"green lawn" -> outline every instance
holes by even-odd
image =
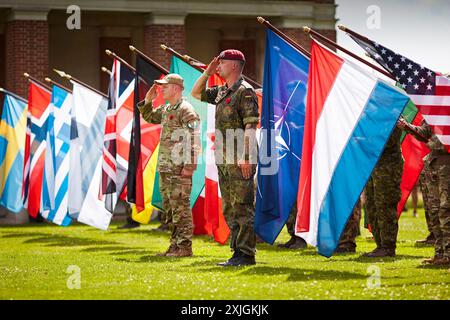
[[[328,259],[318,255],[315,248],[295,252],[263,244],[258,244],[257,265],[238,268],[223,268],[215,265],[231,256],[227,246],[221,246],[205,236],[194,237],[194,258],[168,258],[154,256],[168,247],[168,233],[152,231],[158,224],[154,223],[132,230],[116,230],[118,223],[114,223],[107,233],[84,225],[76,225],[64,228],[48,224],[38,224],[19,226],[0,226],[0,299],[300,299],[450,299],[450,273],[447,268],[425,267],[420,265],[422,260],[433,255],[433,247],[415,246],[415,240],[427,236],[423,210],[419,210],[419,218],[413,218],[411,210],[401,217],[397,258],[377,259],[361,258],[359,254],[372,250],[374,246],[367,230],[362,229],[362,236],[358,237],[357,253],[334,256]],[[72,274],[67,272],[68,267],[74,265],[80,268],[81,289],[68,289],[67,283]],[[288,235],[284,229],[278,241],[287,241]],[[378,270],[380,277],[368,278]]]

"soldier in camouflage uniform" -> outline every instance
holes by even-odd
[[[335,251],[335,253],[352,253],[356,252],[356,238],[359,233],[361,214],[361,202],[359,199],[342,233],[338,246]]]
[[[203,101],[216,105],[216,112],[215,156],[218,169],[220,187],[223,203],[223,213],[231,232],[230,245],[234,255],[227,261],[218,265],[225,266],[255,265],[256,237],[253,226],[254,218],[254,200],[255,192],[253,177],[256,171],[256,161],[257,154],[255,132],[259,119],[257,99],[255,92],[251,85],[243,79],[242,72],[245,62],[245,56],[239,50],[225,50],[217,57],[213,59],[203,74],[196,82],[192,90],[192,96]],[[225,81],[225,85],[205,89],[208,78],[217,71]]]
[[[192,185],[192,176],[197,164],[196,158],[200,150],[199,137],[199,117],[190,103],[182,97],[183,85],[183,78],[176,74],[168,74],[161,80],[155,80],[155,84],[149,90],[144,101],[138,104],[139,110],[147,122],[158,123],[162,125],[157,169],[160,175],[160,188],[163,200],[166,221],[171,229],[171,242],[168,250],[160,256],[177,257],[192,256],[192,242],[193,224],[190,206],[190,196]],[[163,98],[169,103],[153,109],[152,102],[156,97],[156,84],[162,85]]]
[[[435,238],[433,232],[433,227],[432,222],[430,218],[429,211],[430,213],[429,200],[429,188],[428,184],[431,183],[425,177],[430,175],[429,174],[425,175],[426,168],[424,168],[421,173],[420,175],[419,182],[420,188],[422,195],[425,215],[427,227],[429,233],[427,237],[426,238],[421,240],[417,240],[416,243],[419,244],[434,245],[435,241]]]
[[[428,191],[429,214],[435,240],[435,255],[430,259],[424,260],[423,263],[427,263],[435,265],[450,265],[450,155],[434,133],[429,125],[423,120],[420,126],[415,126],[402,121],[402,124],[410,129],[408,132],[412,134],[417,139],[421,141],[426,142],[431,152],[426,156],[424,165],[426,180],[430,183],[426,183]]]
[[[377,248],[371,252],[362,255],[366,257],[376,257],[395,256],[396,245],[398,230],[397,205],[401,197],[401,191],[400,186],[403,169],[403,160],[400,147],[400,139],[402,132],[401,128],[395,127],[387,142],[383,152],[366,186],[366,207],[368,219]]]
[[[127,202],[123,200],[119,199],[118,202],[122,202],[124,204],[126,216],[126,224],[122,225],[123,226],[118,227],[118,229],[131,229],[140,227],[140,223],[132,219],[132,210],[131,205]]]
[[[286,222],[286,227],[288,232],[291,237],[286,243],[282,244],[278,244],[278,247],[282,248],[291,249],[303,249],[307,247],[307,245],[306,241],[302,238],[295,235],[295,223],[297,215],[297,202],[295,202],[292,208],[287,221]]]

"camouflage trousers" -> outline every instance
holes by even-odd
[[[343,231],[339,242],[338,247],[343,248],[356,248],[356,238],[359,233],[361,214],[361,202],[359,199],[354,209],[348,220],[346,225]]]
[[[295,225],[297,214],[297,202],[295,202],[292,208],[287,221],[286,222],[286,227],[288,232],[291,237],[294,237],[295,235]]]
[[[377,165],[374,170],[366,186],[366,203],[365,207],[367,212],[368,221],[370,225],[375,242],[379,248],[391,249],[395,249],[397,240],[398,230],[397,205],[401,197],[401,193],[400,186],[403,168],[403,161],[400,163],[386,163],[382,165]]]
[[[255,213],[254,203],[255,191],[253,178],[243,179],[240,168],[236,165],[218,165],[218,171],[219,181],[222,200],[223,213],[230,230],[230,246],[233,251],[239,250],[248,255],[255,255],[256,249],[256,235],[254,229],[254,211]],[[254,165],[252,172],[254,174],[256,169]]]
[[[160,172],[160,189],[163,200],[163,208],[165,212],[165,223],[168,224],[171,231],[171,246],[190,248],[192,246],[193,224],[192,215],[190,207],[190,195],[192,187],[192,182],[191,178],[164,172]]]
[[[433,227],[432,222],[430,218],[430,214],[429,200],[430,196],[429,191],[429,183],[430,183],[427,179],[425,173],[427,171],[425,167],[421,172],[419,180],[419,184],[422,195],[424,208],[425,216],[427,227],[429,234],[433,234]]]
[[[437,255],[442,255],[445,257],[450,257],[450,154],[445,155],[441,155],[429,162],[425,161],[425,170],[426,180],[430,182],[427,185],[428,191],[429,215],[432,228],[436,240],[435,245],[435,251]]]

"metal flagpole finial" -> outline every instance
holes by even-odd
[[[308,34],[310,33],[311,29],[310,27],[304,26],[303,29],[304,32]]]
[[[345,26],[340,24],[337,26],[340,30],[345,31],[347,30]]]
[[[129,49],[134,52],[136,49],[133,45],[129,45]]]
[[[66,78],[70,80],[71,78],[71,76],[63,71],[55,69],[53,69],[57,74],[64,78]]]
[[[109,74],[110,75],[113,73],[108,69],[107,68],[102,66],[101,69],[102,71]]]
[[[112,56],[112,52],[108,49],[107,50],[106,48],[105,53],[110,56],[111,54]]]
[[[25,72],[23,75],[28,78],[31,76],[29,74]]]
[[[52,81],[49,77],[45,77],[45,81],[51,83],[52,83]]]
[[[166,45],[162,44],[160,46],[163,50],[167,50],[168,48]]]
[[[257,16],[257,21],[262,24],[266,21],[263,17],[259,16],[258,18]]]
[[[5,92],[5,91],[1,86],[0,88],[0,92]]]

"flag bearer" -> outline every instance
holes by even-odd
[[[389,256],[393,257],[396,253],[396,244],[398,232],[397,205],[401,197],[401,192],[400,185],[403,172],[403,160],[400,147],[400,139],[402,132],[401,128],[395,127],[375,168],[366,186],[366,207],[368,219],[377,247],[371,252],[363,254],[363,256],[372,258]]]
[[[184,86],[184,79],[177,74],[169,74],[160,80],[155,80],[155,84],[149,89],[144,100],[139,103],[138,108],[147,122],[162,124],[158,162],[157,169],[160,175],[160,188],[163,199],[163,207],[166,213],[166,219],[171,231],[171,237],[169,249],[160,255],[170,257],[181,257],[192,256],[192,244],[193,222],[190,207],[190,196],[192,185],[192,177],[197,164],[197,156],[200,150],[199,135],[199,126],[200,118],[190,103],[182,97]],[[153,108],[152,101],[157,97],[156,85],[162,86],[163,98],[169,103]]]
[[[441,265],[446,266],[450,265],[450,155],[427,123],[423,120],[420,126],[409,125],[402,120],[403,125],[411,127],[414,131],[408,131],[416,138],[421,141],[426,142],[431,152],[425,157],[424,170],[426,176],[428,192],[428,198],[429,214],[435,240],[435,252],[434,257],[423,261],[423,263],[435,265]]]

